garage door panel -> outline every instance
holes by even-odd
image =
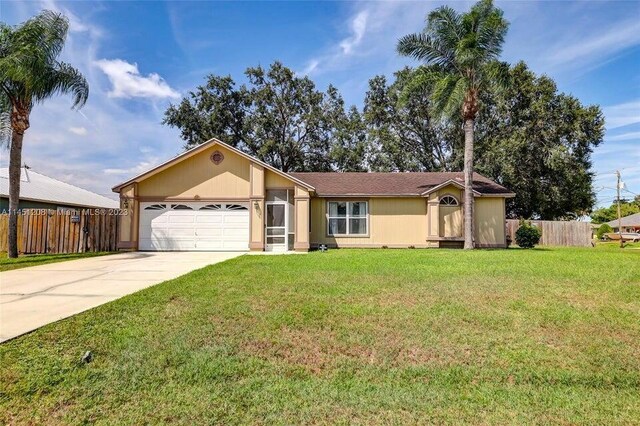
[[[196,217],[196,223],[222,223],[224,219],[223,212],[217,211],[206,210],[204,211],[199,211]]]
[[[143,222],[149,224],[154,223],[152,224],[168,223],[169,219],[167,215],[149,216],[146,215],[147,212],[144,212]]]
[[[168,223],[173,224],[179,224],[183,223],[194,224],[195,222],[195,217],[193,216],[179,215],[170,215],[168,218]]]
[[[184,202],[178,211],[168,207],[164,209],[143,209],[150,203],[143,203],[141,219],[140,240],[139,246],[141,250],[247,250],[249,237],[249,212],[246,204],[237,204],[231,209],[226,208],[225,204],[219,203],[220,209],[202,208],[213,203]],[[241,209],[239,205],[246,208]]]
[[[245,232],[246,228],[230,228],[226,227],[224,228],[223,229],[223,235],[226,237],[231,237],[235,236],[240,237],[245,237]]]
[[[241,225],[232,226],[226,225],[225,226],[220,228],[220,229],[224,229],[226,231],[236,232],[240,232],[244,233],[248,228],[248,223],[243,226]]]
[[[147,239],[141,239],[140,244],[140,250],[166,250],[185,251],[192,250],[196,247],[193,239],[188,239],[186,240],[180,239],[151,238]]]
[[[227,224],[248,224],[248,214],[246,213],[242,214],[238,214],[238,212],[235,212],[231,214],[226,214],[224,217],[224,223]]]
[[[193,228],[170,228],[166,234],[168,237],[173,238],[189,238],[193,239],[195,236],[195,229]]]
[[[223,229],[221,228],[197,228],[196,231],[196,235],[199,239],[206,236],[209,237],[222,237],[223,235]]]

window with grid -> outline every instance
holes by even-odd
[[[365,201],[330,201],[328,204],[328,234],[333,236],[340,235],[348,236],[349,235],[368,235],[368,203]]]

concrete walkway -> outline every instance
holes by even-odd
[[[10,339],[50,323],[76,314],[202,267],[242,255],[242,252],[136,252],[110,255],[62,262],[14,270],[0,273],[0,342]]]

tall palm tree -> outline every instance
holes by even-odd
[[[61,14],[46,10],[22,24],[14,27],[0,23],[0,120],[5,119],[0,129],[10,129],[9,180],[9,218],[8,251],[9,257],[18,257],[17,238],[17,213],[19,200],[22,148],[24,133],[30,127],[29,119],[33,106],[56,94],[68,93],[73,96],[73,107],[78,108],[82,107],[88,98],[89,88],[86,80],[79,71],[70,65],[57,59],[63,48],[68,30],[68,19]]]
[[[431,88],[432,107],[437,115],[462,114],[465,139],[464,156],[465,195],[464,200],[464,249],[472,249],[474,245],[473,205],[474,201],[472,186],[473,180],[473,159],[474,125],[479,109],[479,94],[489,86],[505,84],[508,74],[508,65],[498,61],[509,23],[503,18],[503,12],[494,6],[492,0],[481,0],[466,13],[459,13],[447,6],[443,6],[431,12],[427,17],[426,25],[422,32],[405,36],[398,41],[397,49],[400,54],[412,57],[424,62],[425,66],[419,68],[414,77],[417,84],[428,84]]]

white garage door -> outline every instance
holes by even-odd
[[[140,232],[139,249],[157,251],[165,250],[178,251],[235,251],[248,249],[249,233],[249,215],[248,204],[244,203],[186,202],[180,203],[141,203]]]

